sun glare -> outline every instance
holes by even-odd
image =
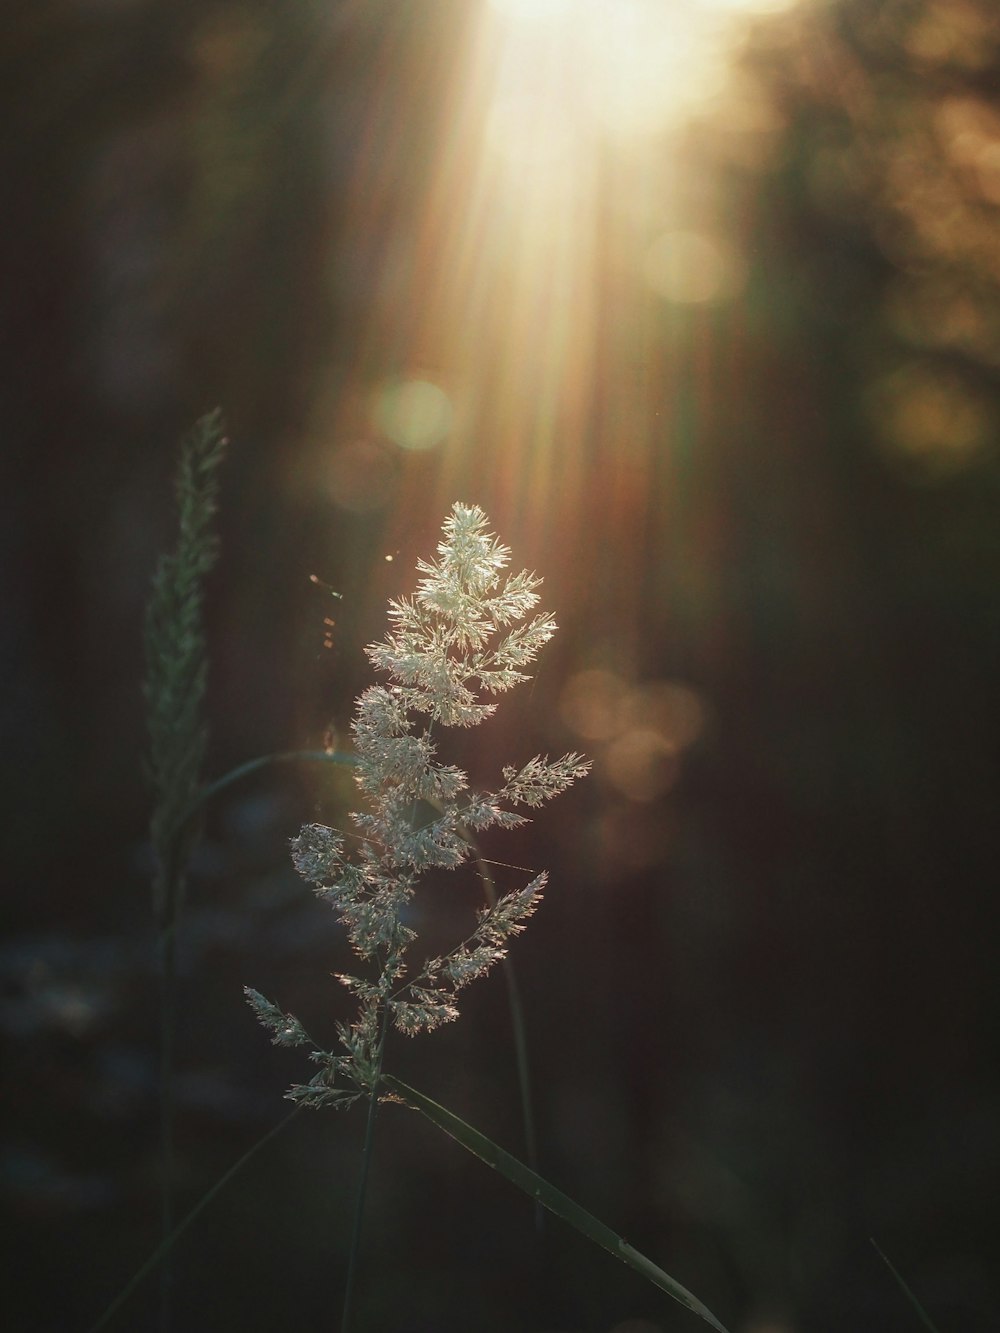
[[[557,125],[557,140],[564,146],[574,139],[565,129],[571,121],[578,141],[601,132],[612,137],[660,133],[699,100],[707,100],[718,92],[724,79],[724,60],[717,39],[718,15],[686,0],[549,0],[490,0],[486,15],[492,14],[492,35],[501,53],[497,68],[497,98],[503,102],[521,98],[529,112],[518,123],[528,132],[522,136],[536,146],[550,136],[550,121]]]
[[[617,613],[640,626],[643,532],[673,500],[682,452],[677,422],[688,432],[703,388],[669,353],[671,320],[697,322],[700,313],[740,299],[748,273],[738,231],[682,153],[692,119],[732,104],[733,142],[743,143],[778,114],[747,96],[747,80],[731,79],[732,56],[751,17],[786,7],[789,0],[478,0],[436,93],[441,114],[415,199],[407,198],[406,233],[386,270],[361,348],[392,347],[392,366],[358,364],[370,410],[367,422],[351,421],[357,439],[405,458],[415,489],[396,510],[401,530],[418,525],[420,513],[446,509],[456,496],[486,497],[502,522],[532,536],[534,560],[552,570],[582,559],[583,578],[597,579],[601,550],[614,550]],[[644,732],[615,750],[630,793],[667,783],[672,762]],[[356,187],[358,235],[373,234],[385,221],[372,210],[388,193],[376,153],[361,162]],[[358,444],[343,459],[339,484],[348,505],[368,505],[356,482]],[[628,667],[628,645],[620,643],[622,667]]]

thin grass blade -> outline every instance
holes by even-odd
[[[913,1307],[919,1319],[930,1333],[940,1333],[917,1297],[888,1258],[875,1241],[874,1238],[870,1238],[873,1247],[896,1281],[902,1291]]]
[[[97,1333],[108,1325],[142,1281],[157,1269],[163,1262],[181,1236],[226,1185],[242,1168],[305,1108],[297,1106],[251,1146],[213,1185],[170,1232],[90,1327],[87,1333]]]
[[[723,1324],[688,1290],[591,1214],[540,1176],[458,1117],[421,1093],[392,1076],[382,1075],[382,1085],[402,1102],[419,1111],[434,1124],[528,1195],[589,1239],[618,1258],[707,1323],[719,1333],[728,1333]]]
[[[529,1166],[533,1169],[537,1166],[538,1158],[525,1021],[524,1013],[514,967],[509,957],[505,957],[501,963],[507,987],[508,1005],[514,1047],[526,1151]],[[497,903],[497,894],[493,876],[472,830],[461,827],[462,836],[469,842],[476,860],[487,903],[493,908]],[[544,1212],[540,1202],[535,1201],[535,1229],[540,1232],[544,1229]]]

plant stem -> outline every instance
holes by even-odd
[[[524,1013],[515,971],[508,956],[501,961],[508,994],[508,1002],[515,1052],[527,1161],[532,1170],[538,1171],[537,1139],[534,1120],[529,1061]],[[473,833],[463,833],[471,842],[487,902],[492,908],[497,906],[496,887],[492,873],[482,855]],[[536,1198],[535,1205],[535,1227],[538,1234],[544,1231],[544,1208]]]
[[[176,938],[173,924],[168,924],[162,932],[160,942],[161,959],[160,980],[160,1079],[159,1102],[160,1137],[160,1170],[161,1182],[160,1197],[161,1245],[166,1245],[173,1228],[174,1105],[173,1088],[173,1063],[176,997]],[[170,1333],[173,1267],[167,1251],[160,1269],[158,1322],[160,1333]]]
[[[297,750],[271,753],[248,761],[203,787],[188,811],[185,820],[189,819],[198,809],[219,792],[246,776],[270,764],[295,761],[335,763],[355,767],[358,762],[357,757],[351,753],[337,752]]]
[[[100,1333],[123,1305],[142,1281],[158,1266],[162,1265],[166,1256],[179,1238],[232,1178],[295,1117],[305,1109],[299,1104],[244,1153],[201,1198],[168,1235],[107,1307],[95,1323],[89,1327],[88,1333]]]
[[[287,751],[260,756],[241,765],[202,787],[176,826],[162,871],[165,880],[163,898],[165,904],[160,933],[160,1019],[159,1104],[160,1236],[164,1258],[160,1268],[158,1324],[159,1333],[170,1333],[173,1278],[173,1267],[167,1243],[173,1230],[174,1124],[174,1062],[176,1015],[176,942],[186,868],[190,848],[186,841],[193,824],[209,800],[232,784],[271,764],[285,762],[332,762],[347,765],[356,764],[354,755],[321,751]]]
[[[918,1299],[892,1263],[873,1238],[870,1238],[870,1242],[898,1284],[901,1290],[912,1306],[921,1322],[930,1333],[939,1333],[930,1317]]]
[[[362,1164],[355,1209],[351,1246],[340,1329],[340,1333],[350,1333],[355,1281],[359,1257],[363,1218],[373,1147],[375,1118],[378,1102],[378,1089],[381,1078],[383,1052],[389,1010],[386,1004],[383,1009],[376,1063],[370,1093],[363,1150]]]

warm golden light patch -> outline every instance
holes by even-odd
[[[693,744],[702,734],[705,724],[705,708],[700,697],[689,687],[674,681],[656,680],[635,687],[627,696],[619,715],[622,725],[645,725],[653,728],[668,746],[675,750],[682,750]]]
[[[503,133],[494,128],[490,138],[508,152],[521,153],[512,145],[518,136],[537,153],[553,131],[560,146],[580,135],[587,139],[660,133],[686,114],[694,103],[707,101],[721,91],[726,79],[725,44],[719,39],[720,13],[693,0],[537,0],[490,0],[488,7],[497,27],[492,36],[498,49],[496,106],[508,107],[501,117]],[[511,133],[516,125],[528,132],[521,137]],[[534,115],[525,120],[521,108],[532,108]]]
[[[721,240],[696,231],[672,230],[661,233],[648,248],[642,262],[642,273],[648,286],[658,295],[675,304],[692,305],[720,303],[738,294],[744,283],[744,266],[733,250]]]
[[[533,540],[538,562],[584,563],[600,597],[619,600],[622,618],[638,634],[647,536],[680,499],[673,474],[715,392],[712,348],[698,351],[698,382],[687,385],[687,358],[664,355],[664,301],[696,310],[739,299],[746,277],[737,218],[727,216],[725,198],[708,189],[690,149],[731,102],[728,122],[714,131],[731,161],[757,169],[770,160],[784,123],[783,113],[733,61],[753,16],[776,1],[642,0],[479,0],[454,52],[434,69],[444,82],[430,98],[441,114],[426,155],[405,185],[386,176],[389,153],[359,155],[355,236],[360,251],[367,254],[398,197],[405,202],[359,351],[353,404],[337,383],[338,440],[370,437],[402,475],[408,504],[427,506],[433,497],[409,493],[408,472],[432,485],[444,505],[457,494],[497,494]],[[578,678],[561,705],[565,721],[583,740],[610,745],[629,731],[653,731],[661,749],[683,752],[686,725],[665,721],[645,699],[646,721],[625,703],[636,686],[610,672]],[[336,487],[344,505],[375,504],[376,497],[357,490],[350,450],[336,462]],[[433,466],[397,453],[438,449]],[[378,116],[396,107],[388,77]],[[597,577],[608,547],[615,574]],[[617,660],[632,660],[628,643]]]
[[[489,7],[503,16],[530,21],[546,21],[554,17],[561,17],[569,15],[573,7],[573,0],[488,0]]]
[[[633,685],[609,669],[593,668],[576,673],[567,683],[559,703],[563,722],[591,745],[604,743],[604,750],[597,758],[597,771],[629,801],[648,803],[667,793],[678,778],[682,753],[700,737],[705,727],[705,707],[699,696],[689,687],[673,680],[655,680]]]
[[[612,135],[659,133],[693,102],[709,100],[724,84],[724,69],[712,29],[690,5],[671,4],[666,0],[625,0],[619,4],[592,5],[585,52],[591,71],[585,87],[595,120]]]
[[[637,727],[626,731],[608,745],[603,762],[607,775],[620,792],[631,800],[645,803],[650,802],[665,794],[673,786],[678,774],[678,760],[676,751],[657,730],[647,727]]]
[[[423,379],[406,379],[388,384],[378,393],[373,412],[374,422],[384,435],[402,448],[410,450],[424,450],[440,444],[451,429],[453,412],[451,402],[447,394],[435,384]]]
[[[578,129],[567,109],[544,91],[523,88],[498,99],[491,109],[486,122],[486,140],[492,150],[518,167],[552,167],[565,160],[578,146]]]
[[[589,740],[608,740],[616,735],[620,727],[620,715],[628,694],[628,688],[625,682],[613,672],[601,669],[592,669],[579,672],[571,678],[563,692],[560,708],[563,719],[576,734]]]
[[[993,414],[988,404],[954,373],[928,364],[914,363],[883,377],[874,387],[869,398],[869,410],[885,446],[900,460],[918,468],[920,473],[929,477],[951,473],[967,465],[988,443],[994,431]]]
[[[790,11],[799,4],[801,0],[695,0],[696,5],[704,9],[752,17],[778,14]]]

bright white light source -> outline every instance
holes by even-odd
[[[490,7],[506,18],[531,21],[546,21],[558,17],[569,16],[573,7],[572,0],[489,0]]]
[[[561,115],[575,120],[578,125],[612,138],[660,133],[725,90],[734,23],[789,7],[797,0],[488,0],[487,10],[492,17],[490,43],[500,55],[495,95],[500,102],[531,91],[536,112],[547,97]],[[545,139],[557,118],[547,114],[532,119],[532,140]],[[554,131],[562,146],[568,141],[561,124]],[[515,136],[508,133],[502,137],[509,145]]]
[[[694,0],[695,6],[706,9],[750,16],[776,14],[789,11],[798,4],[801,0]]]
[[[688,4],[671,4],[669,0],[618,0],[614,3],[590,3],[580,17],[585,40],[581,54],[581,80],[595,118],[609,133],[629,135],[658,132],[693,102],[704,100],[718,93],[723,80],[723,68],[711,24],[704,22]]]

